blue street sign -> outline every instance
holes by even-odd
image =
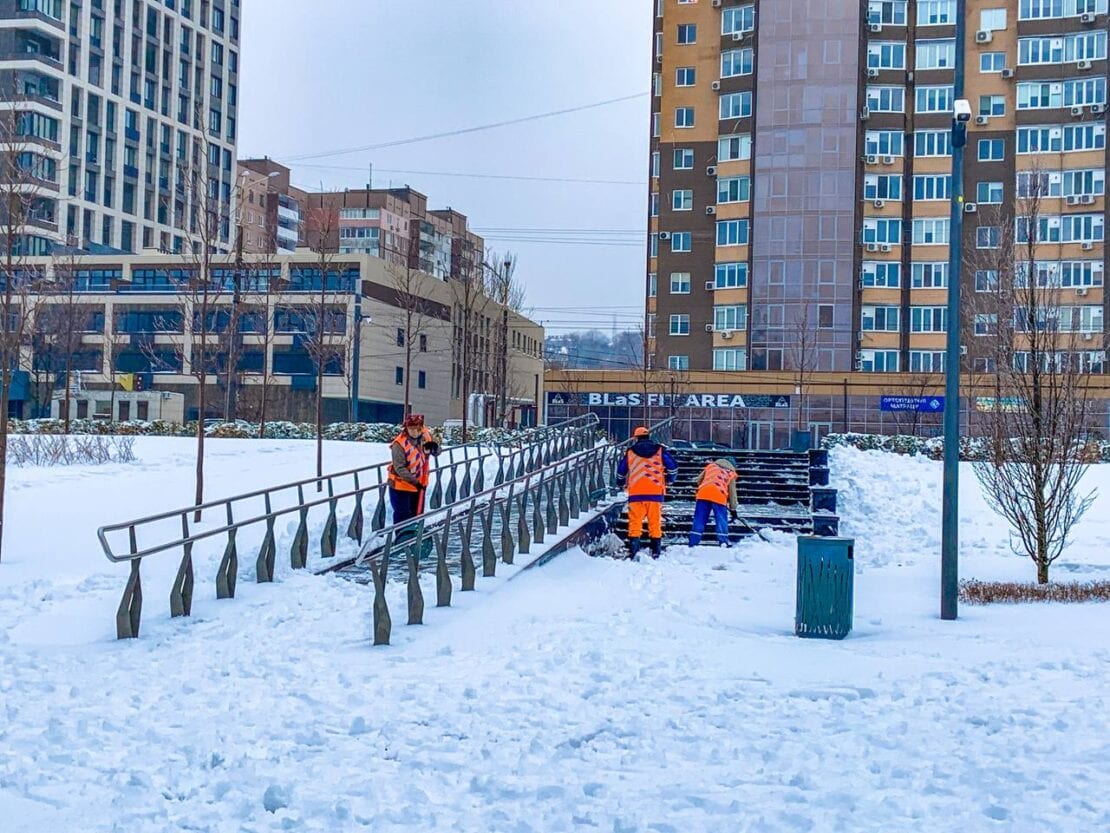
[[[945,396],[881,396],[880,401],[880,410],[886,412],[905,412],[914,411],[928,413],[940,413],[944,411]]]

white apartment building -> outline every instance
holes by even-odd
[[[6,120],[21,148],[19,165],[33,181],[35,193],[22,244],[27,254],[47,254],[55,241],[95,251],[104,248],[134,253],[149,248],[180,252],[196,230],[192,182],[202,181],[219,218],[216,246],[229,249],[234,238],[232,203],[235,197],[240,16],[240,0],[0,0],[0,107],[16,116]]]

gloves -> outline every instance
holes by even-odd
[[[424,444],[425,452],[433,456],[437,456],[440,452],[440,447],[438,443],[434,441],[429,441]]]
[[[738,514],[737,510],[730,510],[730,517],[732,521],[738,521]]]

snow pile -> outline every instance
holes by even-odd
[[[428,609],[424,627],[404,627],[399,586],[393,586],[394,646],[370,649],[370,590],[341,580],[285,572],[273,586],[243,583],[236,601],[214,602],[210,574],[198,567],[198,602],[189,620],[168,620],[163,585],[150,581],[144,637],[120,644],[112,640],[112,617],[127,569],[107,564],[88,535],[89,522],[133,513],[105,511],[114,500],[157,509],[189,490],[187,441],[145,440],[137,448],[143,463],[101,478],[103,471],[20,472],[11,527],[34,550],[0,572],[0,812],[6,833],[30,831],[422,831],[760,831],[1092,831],[1110,828],[1110,725],[1105,694],[1110,675],[1105,606],[1091,605],[964,608],[955,624],[937,620],[939,464],[845,449],[833,453],[833,484],[841,487],[845,532],[858,540],[855,631],[844,643],[793,638],[795,545],[784,534],[731,549],[671,547],[660,562],[632,564],[571,553],[514,578],[479,579],[477,593],[457,593],[451,610]],[[311,466],[311,448],[295,443],[214,443],[213,476],[230,492]],[[965,564],[983,574],[1032,571],[1023,560],[1004,554],[1005,531],[986,515],[970,478],[964,491]],[[1065,558],[1095,570],[1110,550],[1106,490]],[[66,506],[73,506],[73,526],[54,521]]]

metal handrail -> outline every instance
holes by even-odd
[[[102,548],[109,561],[131,563],[131,573],[117,612],[117,634],[120,639],[138,636],[142,604],[140,566],[143,558],[181,547],[184,553],[170,596],[171,616],[188,615],[191,611],[193,584],[192,549],[196,542],[226,534],[228,541],[217,574],[217,598],[234,598],[238,567],[237,530],[264,522],[267,530],[255,564],[257,582],[273,581],[276,550],[274,527],[277,518],[297,512],[300,517],[290,553],[291,565],[295,570],[306,566],[308,553],[308,510],[328,503],[329,510],[320,545],[321,558],[335,555],[338,535],[337,509],[339,501],[354,497],[355,503],[346,534],[361,543],[365,518],[363,499],[367,492],[375,491],[377,500],[370,527],[376,530],[385,527],[386,472],[390,462],[383,463],[286,484],[102,527],[96,532]],[[485,464],[496,455],[499,464],[494,485],[543,467],[596,444],[595,420],[576,420],[568,427],[564,424],[544,428],[515,443],[506,454],[487,443],[447,448],[448,463],[432,469],[434,484],[428,493],[429,508],[433,511],[468,498],[476,491],[485,490]],[[174,518],[181,519],[181,534],[140,550],[138,543],[139,529]],[[189,515],[199,510],[223,508],[228,522],[212,529],[197,530],[190,528]],[[234,520],[234,504],[256,498],[264,499],[265,510],[246,519]],[[110,543],[109,534],[127,531],[128,553],[116,553]],[[296,502],[291,506],[274,509],[273,495],[296,490]],[[306,500],[305,487],[327,483],[327,496]],[[335,481],[351,476],[354,487],[336,492]],[[454,452],[475,447],[479,454],[454,461]],[[364,485],[360,476],[368,472],[375,474],[374,482]],[[461,481],[456,472],[463,470]]]

